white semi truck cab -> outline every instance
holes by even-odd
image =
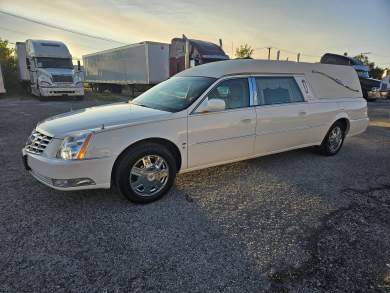
[[[80,97],[84,96],[84,91],[82,78],[82,74],[79,62],[77,68],[73,68],[72,57],[68,49],[64,43],[58,41],[36,40],[29,39],[24,42],[16,42],[16,51],[18,59],[19,77],[29,92],[38,97],[63,96],[73,96]]]

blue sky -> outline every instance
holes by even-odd
[[[156,0],[141,1],[117,0],[102,1],[76,0],[61,1],[39,0],[22,1],[18,0],[0,0],[0,11],[6,12],[68,29],[118,41],[118,43],[79,35],[38,24],[0,12],[0,37],[8,39],[13,42],[33,38],[61,40],[68,44],[73,55],[79,58],[84,54],[131,43],[147,40],[166,42],[184,33],[189,37],[217,42],[219,38],[223,39],[225,51],[231,55],[233,50],[241,44],[246,43],[257,49],[254,57],[264,58],[268,55],[265,47],[271,46],[282,49],[281,58],[295,59],[296,52],[301,52],[303,61],[318,61],[319,57],[326,52],[357,54],[361,52],[371,52],[370,59],[383,66],[390,66],[390,0],[273,0],[209,1],[203,0],[191,1],[172,0],[168,1]],[[272,49],[272,57],[276,55],[276,49]]]

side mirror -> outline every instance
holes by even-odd
[[[26,61],[27,69],[30,70],[31,69],[30,62],[31,61],[27,58],[26,57]]]
[[[80,60],[77,60],[77,67],[78,71],[81,71],[81,67]]]
[[[198,113],[211,112],[215,112],[222,111],[226,109],[226,104],[224,100],[220,99],[210,99],[206,98],[199,107],[196,112]]]

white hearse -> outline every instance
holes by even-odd
[[[26,167],[37,180],[55,189],[68,190],[108,188],[115,184],[122,194],[132,201],[144,203],[158,199],[166,193],[173,184],[176,174],[308,146],[317,146],[323,155],[334,155],[340,150],[345,138],[365,131],[368,125],[367,104],[363,97],[356,71],[350,66],[255,60],[230,60],[198,66],[184,71],[161,83],[129,102],[89,108],[71,112],[49,118],[41,122],[36,126],[23,149],[23,161]]]

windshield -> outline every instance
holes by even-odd
[[[131,102],[132,103],[141,106],[172,112],[178,112],[188,107],[217,79],[204,77],[174,77],[159,84],[142,94]]]
[[[38,57],[37,60],[37,67],[42,68],[60,68],[73,69],[73,67],[72,60],[69,58],[56,58],[42,57]]]

